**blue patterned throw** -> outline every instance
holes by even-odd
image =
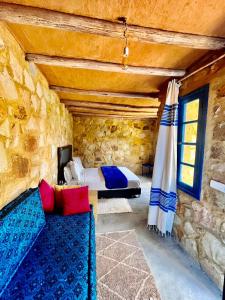
[[[0,211],[0,296],[4,291],[19,267],[25,257],[33,245],[45,224],[45,218],[41,203],[38,189],[30,189],[22,194]]]
[[[128,181],[125,175],[115,166],[102,166],[101,169],[103,175],[105,179],[105,182],[106,188],[111,189],[127,188],[128,184]]]
[[[38,189],[27,191],[6,207],[0,213],[1,230],[0,235],[0,287],[1,291],[0,300],[36,300],[40,299],[47,300],[56,300],[60,299],[65,300],[96,300],[96,264],[95,241],[95,228],[93,211],[86,213],[67,216],[51,215],[44,216]]]
[[[3,300],[20,300],[40,299],[51,300],[59,299],[72,300],[76,299],[83,300],[88,299],[93,300],[97,299],[96,292],[95,229],[93,212],[69,216],[49,215],[46,216],[46,225],[39,236],[29,253],[24,259],[17,272],[0,299]]]

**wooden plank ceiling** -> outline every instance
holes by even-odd
[[[159,0],[87,0],[79,1],[63,0],[59,1],[49,0],[23,0],[7,1],[0,1],[0,20],[6,21],[9,27],[27,54],[27,60],[35,62],[45,75],[53,89],[57,91],[61,100],[74,115],[92,115],[129,118],[156,118],[159,105],[158,94],[160,88],[170,77],[182,77],[188,68],[212,50],[217,50],[225,47],[225,0],[202,0],[194,1],[184,0],[180,1],[174,0],[169,1]],[[127,17],[128,27],[128,38],[129,56],[127,61],[128,69],[124,70],[122,66],[122,58],[125,41],[123,37],[124,26],[116,20],[121,16]]]

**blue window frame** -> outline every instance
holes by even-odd
[[[204,154],[205,134],[208,102],[208,94],[209,86],[207,85],[189,94],[179,98],[178,130],[178,176],[177,180],[178,188],[183,191],[184,191],[200,201],[203,166]]]

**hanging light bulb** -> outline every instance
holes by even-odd
[[[128,57],[129,55],[129,50],[128,46],[125,46],[124,49],[123,55],[124,57]]]
[[[127,30],[127,22],[125,17],[123,18],[124,28],[124,32],[125,46],[123,50],[123,56],[122,60],[123,68],[126,69],[128,68],[128,63],[129,49],[128,45]]]
[[[127,69],[128,67],[128,63],[127,65],[129,53],[129,48],[127,46],[125,47],[124,48],[122,61],[123,67],[123,69]]]

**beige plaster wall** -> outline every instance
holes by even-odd
[[[48,84],[45,78],[34,64],[26,62],[24,54],[19,45],[8,30],[5,24],[0,23],[0,209],[22,192],[28,188],[36,186],[41,178],[45,178],[51,183],[56,182],[57,176],[57,147],[67,144],[72,144],[72,128],[73,124],[72,117],[65,108],[63,104],[60,104],[58,96],[53,91],[49,90]]]

